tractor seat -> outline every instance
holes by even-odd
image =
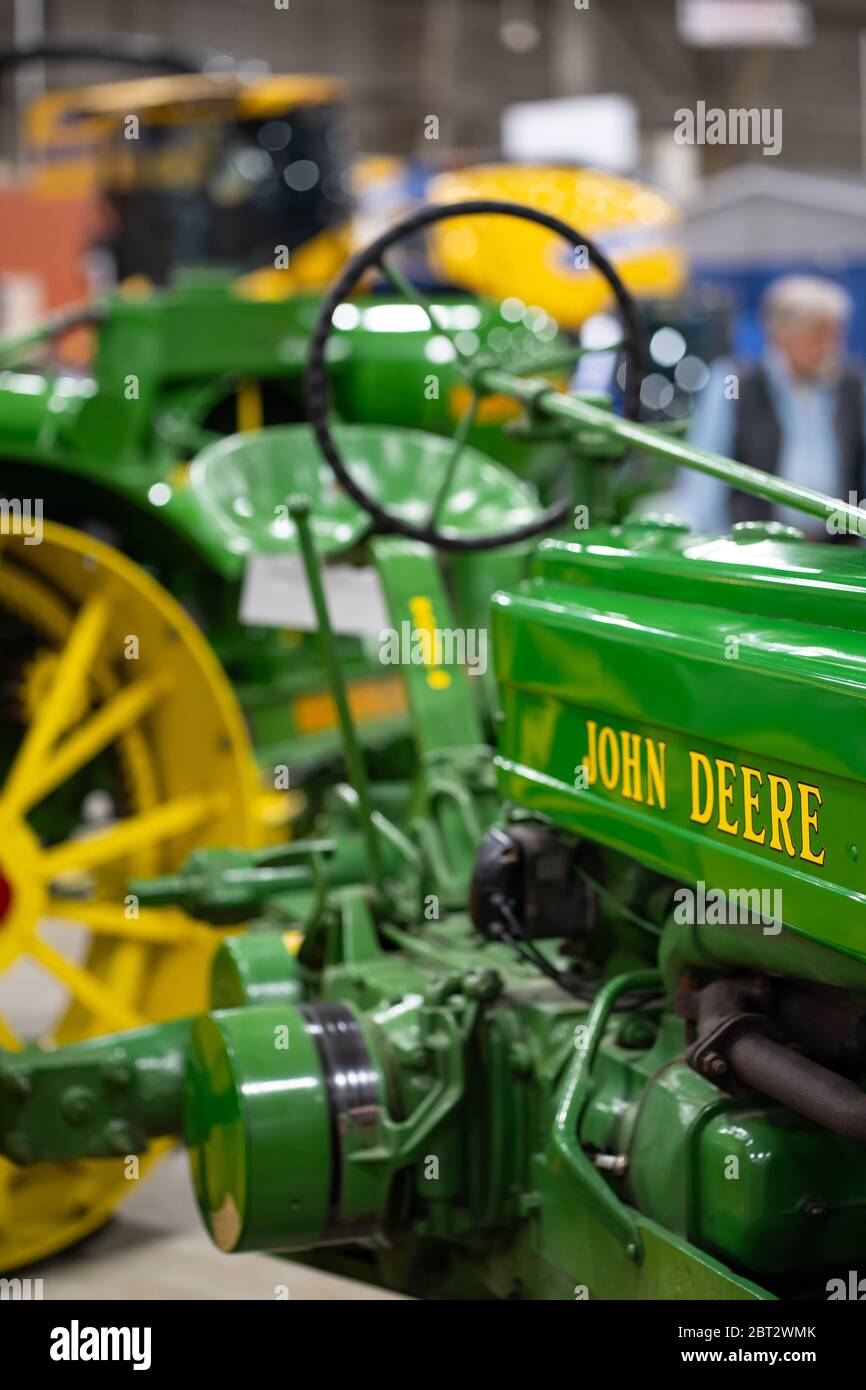
[[[368,533],[372,518],[347,495],[321,455],[311,428],[303,424],[271,427],[229,436],[208,445],[191,462],[188,484],[202,510],[219,529],[233,553],[296,553],[295,528],[286,510],[292,494],[305,493],[311,501],[310,523],[318,551],[327,554],[349,549]],[[415,429],[367,424],[333,426],[334,439],[358,484],[392,512],[415,524],[423,524],[429,515],[453,447],[450,439]],[[468,445],[463,451],[441,519],[442,526],[465,534],[484,534],[528,523],[540,510],[529,489],[503,467]]]

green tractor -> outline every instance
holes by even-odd
[[[324,692],[314,650],[297,651],[297,639],[244,619],[244,585],[250,556],[284,554],[289,530],[284,505],[293,474],[283,466],[289,449],[299,488],[313,488],[320,464],[304,424],[303,367],[306,346],[322,300],[309,294],[272,302],[248,298],[227,273],[189,270],[167,289],[115,294],[108,302],[45,325],[28,338],[0,345],[0,358],[7,362],[32,352],[38,342],[95,317],[98,331],[92,373],[82,377],[25,366],[0,372],[0,450],[4,494],[19,501],[22,516],[9,515],[23,533],[33,512],[107,541],[150,571],[195,616],[236,687],[262,766],[315,764],[338,748],[335,720],[308,698]],[[430,340],[422,310],[369,297],[342,306],[334,347],[339,360],[335,390],[341,418],[354,424],[407,425],[414,408],[424,429],[446,433],[463,407],[463,388],[446,338],[444,362],[424,356]],[[533,330],[506,322],[497,307],[449,295],[438,311],[456,333],[493,341],[502,364],[537,360],[513,342],[545,348]],[[372,738],[403,708],[399,683],[389,682],[355,645],[352,675],[360,684],[357,703],[370,707],[366,733]],[[469,433],[468,444],[484,447],[497,427],[481,421]],[[529,505],[527,490],[518,488],[500,506]],[[520,446],[510,438],[499,455],[512,462]],[[334,543],[346,549],[335,501]],[[285,612],[282,626],[292,630],[292,613]],[[378,712],[371,680],[381,687]]]
[[[443,455],[437,439],[418,470],[418,436],[367,427],[378,448],[359,449],[358,429],[332,423],[328,377],[334,314],[356,278],[405,234],[457,212],[436,207],[387,234],[352,263],[324,304],[310,342],[307,381],[311,429],[342,490],[343,523],[360,523],[388,605],[388,640],[405,668],[417,769],[410,783],[381,780],[358,738],[333,614],[340,606],[328,489],[294,489],[286,504],[343,738],[349,781],[335,785],[310,835],[277,847],[198,849],[180,873],[129,882],[130,933],[183,915],[220,939],[205,1013],[44,1050],[33,1044],[0,1057],[0,1143],[14,1174],[95,1171],[110,1185],[126,1161],[172,1139],[187,1145],[202,1219],[221,1251],[271,1250],[420,1296],[463,1298],[758,1299],[820,1297],[866,1254],[862,1146],[866,1136],[866,969],[858,815],[862,767],[852,734],[864,688],[863,561],[859,550],[808,545],[794,528],[744,523],[724,538],[697,537],[669,517],[611,518],[618,467],[631,447],[862,532],[866,512],[675,441],[665,431],[614,415],[605,404],[508,371],[480,353],[460,361],[473,398],[502,393],[520,403],[530,425],[563,429],[574,461],[574,495],[540,515],[484,513],[489,488],[502,480],[493,463],[461,443]],[[504,582],[491,605],[495,747],[486,743],[472,676],[480,647],[454,617],[435,557],[506,553],[537,538],[526,577]],[[525,209],[482,203],[458,211],[537,217]],[[569,246],[587,245],[573,228],[547,220]]]
[[[406,784],[414,757],[404,669],[378,660],[384,596],[364,556],[370,521],[334,480],[305,421],[303,358],[322,298],[298,293],[279,301],[258,299],[228,273],[198,269],[164,289],[121,291],[102,305],[67,314],[0,348],[9,366],[0,375],[0,452],[3,482],[0,609],[4,656],[0,725],[1,827],[7,849],[0,877],[0,1043],[14,1048],[27,1036],[60,1043],[203,1008],[215,938],[184,917],[130,923],[123,888],[128,877],[176,872],[196,846],[259,846],[305,830],[342,765],[337,706],[324,673],[299,570],[287,499],[300,489],[317,501],[317,536],[323,551],[338,556],[351,602],[338,645],[349,708],[380,777]],[[524,370],[562,350],[545,329],[508,320],[497,307],[451,294],[432,308],[445,332],[433,335],[424,309],[391,296],[362,296],[337,307],[332,358],[335,403],[347,447],[375,474],[397,459],[387,486],[399,504],[415,508],[451,453],[445,433],[458,416],[461,446],[484,464],[475,496],[464,490],[457,525],[467,532],[539,515],[536,490],[487,456],[503,431],[496,422],[511,402],[490,398],[476,411],[456,355],[468,343],[488,343],[493,360]],[[64,1244],[100,1222],[126,1184],[111,1188],[93,1168],[62,1184],[0,1165],[1,1209],[28,1213],[13,1232],[0,1215],[0,1268]],[[457,557],[444,580],[465,622],[478,625],[492,590],[522,573],[529,551],[521,545],[479,558]],[[40,359],[58,336],[96,318],[97,347],[90,375],[45,367]],[[562,446],[554,440],[507,436],[498,451],[503,460],[551,458]],[[480,742],[489,723],[491,682],[473,681],[470,700]],[[357,599],[363,586],[372,601],[359,628]],[[414,408],[424,429],[408,427]],[[23,1007],[38,992],[39,1009]]]
[[[270,455],[284,448],[271,427],[304,423],[303,361],[324,285],[347,258],[350,242],[349,162],[342,86],[335,79],[306,75],[260,76],[204,71],[208,55],[169,50],[149,40],[43,43],[0,51],[0,74],[32,61],[92,59],[166,71],[164,75],[50,93],[30,116],[33,142],[48,151],[40,186],[77,176],[73,156],[89,150],[88,178],[95,185],[120,291],[53,316],[33,331],[0,342],[0,456],[4,532],[57,521],[108,542],[148,570],[181,602],[209,638],[240,699],[267,789],[273,792],[275,768],[289,767],[296,787],[331,773],[339,747],[335,717],[313,645],[292,628],[291,613],[280,613],[279,632],[245,616],[258,602],[244,590],[274,583],[285,546],[285,479]],[[358,297],[339,313],[337,408],[346,422],[408,425],[448,433],[469,397],[447,340],[430,341],[427,318],[417,304],[395,303],[388,293]],[[484,342],[504,365],[560,363],[563,343],[549,315],[505,317],[498,305],[449,292],[439,310],[462,341]],[[407,728],[402,682],[371,662],[352,633],[343,645],[351,668],[351,696],[365,739],[391,746]],[[557,468],[546,442],[502,440],[495,401],[469,423],[469,440],[514,466]],[[65,368],[51,350],[86,326],[94,341],[89,371]],[[291,439],[300,486],[308,487],[318,465],[300,433]],[[242,440],[220,450],[226,436],[268,431],[253,459]],[[287,797],[262,796],[261,813],[269,821],[287,813]],[[296,187],[298,172],[318,171],[311,186]],[[259,562],[248,576],[250,555],[276,557]],[[45,684],[28,680],[30,695]]]
[[[117,268],[130,276],[118,291],[0,344],[0,627],[4,650],[0,703],[1,833],[6,846],[0,877],[0,1045],[15,1049],[27,1037],[60,1044],[203,1009],[216,937],[180,913],[130,923],[124,886],[129,877],[172,874],[198,846],[252,847],[306,831],[343,764],[337,709],[310,625],[286,501],[298,489],[317,499],[323,548],[340,554],[353,598],[368,581],[358,565],[370,523],[336,485],[307,427],[303,375],[306,347],[321,305],[321,266],[341,264],[347,248],[345,200],[315,214],[308,193],[289,190],[275,163],[282,259],[261,273],[262,249],[275,241],[273,228],[255,218],[263,195],[261,167],[229,209],[210,198],[229,150],[246,157],[263,130],[272,144],[292,111],[292,151],[313,154],[327,175],[316,141],[338,158],[339,97],[328,80],[279,78],[256,81],[177,75],[59,95],[54,116],[97,112],[113,131],[120,111],[139,111],[142,137],[132,164],[123,138],[102,171],[115,214]],[[399,486],[411,502],[417,475],[435,477],[456,419],[464,442],[509,466],[488,465],[482,489],[459,520],[464,529],[537,514],[537,491],[515,473],[554,476],[562,447],[554,438],[503,434],[502,416],[520,416],[511,399],[488,396],[476,410],[456,354],[481,343],[501,365],[523,371],[568,366],[555,325],[546,315],[507,316],[500,307],[455,292],[437,296],[436,313],[446,332],[432,335],[424,307],[399,300],[399,267],[389,292],[355,296],[336,312],[332,362],[335,406],[357,452],[377,472],[393,425],[406,456]],[[58,1179],[55,1169],[14,1170],[0,1161],[0,1269],[61,1247],[103,1220],[127,1185],[108,1183],[97,1164]],[[360,630],[351,611],[337,644],[359,738],[381,777],[406,783],[414,753],[403,668],[379,662],[376,593]],[[519,548],[474,562],[456,560],[444,580],[466,622],[479,622],[492,590],[522,573],[527,551]],[[134,47],[74,45],[0,52],[0,70],[29,58],[107,56],[182,69],[193,60]],[[182,235],[192,216],[161,153],[168,133],[195,151],[196,228],[211,228],[192,248]],[[72,370],[55,348],[85,326],[96,343],[88,371]],[[491,682],[472,682],[478,728],[489,726]]]

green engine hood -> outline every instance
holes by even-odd
[[[866,721],[866,555],[858,550],[808,544],[751,528],[723,540],[698,539],[676,524],[646,521],[588,533],[580,543],[545,541],[536,554],[532,576],[519,591],[495,596],[494,643],[502,709],[498,763],[502,793],[519,805],[552,817],[568,829],[628,853],[672,878],[730,892],[779,892],[780,920],[811,938],[866,960],[866,743],[860,735]]]

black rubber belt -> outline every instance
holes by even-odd
[[[340,1117],[347,1112],[376,1108],[380,1105],[379,1078],[354,1013],[345,1005],[337,1001],[299,1005],[299,1010],[320,1056],[328,1100],[332,1149],[328,1218],[323,1233],[324,1238],[346,1237],[345,1225],[341,1223],[343,1192]],[[352,1235],[363,1234],[353,1227]]]

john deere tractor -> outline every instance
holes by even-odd
[[[240,699],[269,791],[277,769],[290,769],[296,786],[329,778],[339,751],[335,708],[323,681],[315,644],[294,630],[287,610],[276,628],[255,617],[269,608],[260,591],[279,584],[287,534],[285,450],[291,448],[297,485],[306,488],[319,466],[307,432],[278,433],[307,420],[302,380],[307,343],[321,306],[317,289],[344,259],[349,245],[348,155],[340,84],[323,77],[259,77],[203,71],[206,56],[167,52],[150,43],[110,41],[0,50],[0,72],[23,61],[93,57],[167,69],[165,75],[49,93],[30,115],[33,142],[50,153],[38,175],[45,190],[87,178],[99,191],[107,245],[122,286],[116,293],[52,316],[33,331],[0,343],[0,475],[11,522],[38,514],[107,541],[143,566],[180,600],[209,638]],[[336,412],[344,423],[405,426],[448,435],[458,422],[462,440],[512,468],[547,499],[560,493],[563,455],[562,438],[541,421],[519,422],[519,406],[500,392],[474,399],[459,365],[459,355],[480,350],[504,368],[564,380],[582,350],[569,348],[549,312],[515,298],[479,299],[455,290],[435,295],[438,333],[405,277],[400,256],[370,267],[335,314],[330,364]],[[402,680],[379,666],[351,631],[341,635],[352,704],[366,743],[394,751],[409,732]],[[534,259],[551,268],[538,290],[580,309],[603,302],[604,280],[590,266],[564,275],[554,241]],[[488,598],[498,577],[461,566],[461,617]],[[575,194],[606,215],[641,191],[621,180],[602,200],[597,182]],[[55,350],[85,326],[94,342],[87,370],[71,370]],[[457,268],[448,257],[468,243],[458,218],[434,252],[446,278]],[[485,260],[504,260],[495,235],[500,218],[475,223]],[[259,804],[266,822],[286,813],[286,798],[265,795]],[[664,230],[672,214],[659,198],[650,210],[639,204]],[[632,373],[624,408],[637,414],[637,373]],[[629,261],[626,272],[644,285],[649,267]],[[682,266],[665,261],[659,275],[672,285]],[[519,488],[503,505],[532,506],[530,496]],[[566,185],[553,179],[550,195],[562,202]],[[539,225],[526,224],[530,254]]]
[[[131,926],[123,886],[129,875],[176,873],[195,845],[257,846],[304,830],[342,763],[337,711],[315,640],[300,612],[288,497],[299,488],[318,500],[322,547],[354,557],[369,531],[368,520],[334,482],[305,425],[304,357],[322,298],[315,291],[346,255],[348,204],[338,85],[325,78],[259,78],[189,72],[195,60],[142,45],[70,44],[0,52],[0,70],[30,59],[114,58],[169,70],[163,77],[47,94],[34,117],[35,137],[63,159],[40,174],[41,183],[84,176],[74,161],[85,147],[107,211],[104,240],[122,288],[0,344],[0,568],[2,826],[0,1000],[4,1046],[37,1036],[46,1045],[187,1013],[202,1005],[215,937],[183,916]],[[503,419],[519,424],[519,408],[506,396],[474,398],[455,354],[482,343],[498,363],[522,371],[563,367],[554,320],[537,311],[516,316],[459,292],[436,295],[437,335],[422,305],[403,301],[400,268],[389,265],[376,293],[361,293],[336,312],[331,359],[335,406],[356,456],[377,471],[388,432],[366,428],[371,422],[416,429],[413,462],[398,483],[411,500],[416,472],[436,474],[456,420],[465,444],[513,464],[562,452],[547,432],[505,435]],[[65,1245],[103,1220],[127,1184],[86,1163],[66,1170],[0,1171],[0,1267]],[[370,616],[359,630],[353,617],[337,638],[349,709],[380,777],[408,780],[413,749],[403,670],[379,663]],[[466,622],[479,622],[492,589],[523,571],[521,548],[476,562],[456,559],[445,579]],[[538,514],[537,496],[510,472],[494,469],[463,517],[497,524]],[[473,683],[474,719],[486,728],[491,687],[488,679]],[[94,343],[85,369],[67,347],[84,330]],[[319,170],[315,188],[294,187],[304,161]],[[136,112],[136,139],[128,140],[124,113]]]
[[[543,1299],[604,1298],[759,1299],[814,1296],[866,1254],[863,1147],[866,1136],[866,952],[863,947],[862,778],[855,728],[866,682],[862,551],[807,543],[795,528],[755,522],[717,538],[694,535],[671,517],[610,518],[617,474],[629,448],[703,471],[742,490],[863,532],[864,511],[681,443],[662,430],[612,414],[609,401],[561,391],[454,346],[472,400],[502,393],[521,405],[527,424],[561,430],[573,461],[573,495],[542,514],[493,504],[504,474],[478,451],[421,431],[334,423],[329,364],[335,314],[357,277],[417,227],[457,215],[538,219],[568,247],[588,244],[575,228],[513,205],[485,203],[425,210],[356,257],[325,301],[310,342],[306,384],[312,432],[340,491],[343,525],[378,578],[391,636],[412,639],[405,667],[416,769],[409,783],[380,780],[358,738],[332,615],[340,612],[343,567],[327,485],[294,486],[287,502],[291,545],[302,564],[349,765],[308,838],[252,851],[235,844],[198,848],[181,871],[127,881],[128,938],[180,920],[218,939],[207,1011],[45,1050],[33,1042],[0,1057],[0,1140],[14,1183],[58,1170],[116,1174],[124,1161],[172,1138],[187,1145],[202,1219],[221,1251],[272,1250],[422,1296]],[[535,540],[527,577],[508,580],[493,597],[490,631],[495,680],[494,744],[487,743],[466,659],[437,558],[500,554]],[[592,250],[631,323],[631,305],[615,274]],[[448,336],[430,303],[431,333]]]
[[[343,765],[336,704],[298,587],[297,548],[287,500],[299,490],[316,499],[318,545],[344,561],[353,603],[337,641],[349,708],[379,777],[407,785],[414,752],[403,668],[378,661],[381,602],[359,622],[354,579],[371,524],[320,459],[306,416],[302,379],[306,348],[321,299],[297,293],[281,301],[258,298],[228,273],[199,269],[163,289],[136,287],[4,345],[7,361],[19,364],[0,373],[0,440],[4,499],[0,623],[4,639],[2,737],[4,855],[0,893],[4,924],[0,984],[4,1044],[69,1041],[122,1025],[185,1014],[202,1004],[215,937],[184,917],[131,927],[123,886],[129,875],[175,873],[194,846],[281,844],[293,815],[295,834],[304,829]],[[396,451],[399,464],[383,495],[415,508],[451,453],[445,433],[458,418],[460,445],[480,462],[479,441],[494,448],[504,415],[519,424],[519,408],[502,396],[476,401],[458,360],[467,345],[488,344],[492,360],[524,372],[560,349],[544,326],[514,322],[494,307],[453,294],[436,297],[434,335],[425,308],[391,294],[348,299],[333,313],[334,341],[329,353],[340,435],[358,463],[377,475]],[[18,1175],[3,1167],[3,1212],[0,1264],[7,1265],[63,1245],[100,1222],[128,1185],[86,1164],[60,1181],[52,1169]],[[480,625],[492,590],[523,573],[528,549],[520,545],[454,560],[443,580],[466,624]],[[535,491],[485,455],[482,480],[462,492],[460,525],[496,528],[541,514]],[[58,337],[95,318],[98,342],[91,372],[84,376],[42,361]],[[473,682],[466,708],[481,741],[491,713],[488,677]],[[561,451],[562,441],[529,432],[528,450]],[[499,454],[515,458],[528,447],[519,434],[507,437]],[[395,564],[391,583],[415,582]],[[396,421],[395,427],[371,427],[369,418]]]

